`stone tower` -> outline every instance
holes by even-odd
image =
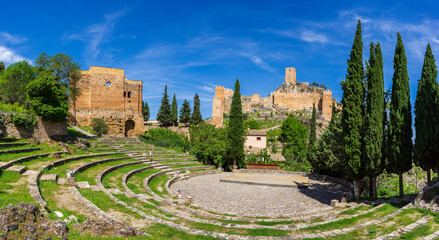
[[[285,68],[285,82],[291,83],[291,85],[295,85],[296,83],[296,71],[294,67],[289,67],[291,68]]]

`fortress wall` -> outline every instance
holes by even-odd
[[[332,98],[332,91],[325,91],[323,92],[322,103],[322,116],[326,118],[326,119],[330,119],[332,115],[332,105],[336,103],[336,99],[334,98]]]
[[[305,108],[308,109],[312,109],[314,103],[318,107],[321,98],[321,94],[307,93],[299,93],[301,92],[293,93],[284,93],[272,92],[273,103],[282,106],[290,108],[292,110],[300,110]]]

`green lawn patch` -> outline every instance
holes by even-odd
[[[157,169],[148,169],[150,170],[145,170],[139,173],[132,175],[127,181],[127,185],[134,193],[139,194],[145,194],[152,195],[144,188],[143,184],[143,180],[150,175],[161,171]]]
[[[173,177],[166,174],[162,174],[162,175],[155,177],[149,182],[149,186],[151,190],[161,197],[164,197],[162,198],[169,196],[169,194],[166,189],[165,187],[165,183],[170,179]]]
[[[1,208],[10,204],[16,205],[21,202],[26,202],[35,203],[32,197],[29,195],[27,185],[28,181],[24,180],[28,177],[15,172],[4,171],[0,171],[0,208]]]
[[[136,165],[131,165],[125,166],[110,172],[104,176],[103,180],[102,178],[102,183],[105,188],[117,188],[124,191],[125,190],[122,184],[122,178],[124,174],[136,169],[144,167],[149,166],[148,164],[134,164]]]
[[[86,170],[75,175],[76,179],[76,181],[85,181],[89,182],[90,185],[95,185],[97,184],[95,180],[97,175],[103,171],[103,170],[112,166],[115,166],[123,163],[136,161],[138,160],[132,159],[124,159],[126,160],[121,160],[109,162],[97,165],[87,169]]]

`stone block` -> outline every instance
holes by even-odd
[[[115,188],[113,189],[107,189],[110,193],[115,194],[122,194],[124,193],[120,190]]]
[[[62,185],[66,184],[66,178],[58,178],[57,183],[61,185]]]
[[[186,203],[191,204],[192,204],[193,200],[193,197],[191,196],[187,196],[186,199]]]
[[[75,184],[78,188],[83,189],[89,189],[91,188],[88,182],[76,182]]]
[[[55,181],[56,183],[57,179],[57,175],[55,174],[44,174],[46,175],[42,175],[40,178],[40,181]]]
[[[74,186],[76,181],[75,182],[75,177],[67,177],[66,180],[67,185],[71,185]]]
[[[6,171],[19,172],[17,173],[24,174],[22,173],[26,172],[27,168],[24,166],[12,166],[8,168],[7,167]]]
[[[338,207],[339,205],[339,201],[335,199],[331,200],[331,204],[330,202],[331,207]]]
[[[90,185],[90,189],[93,191],[101,191],[101,190],[100,186],[96,185]]]

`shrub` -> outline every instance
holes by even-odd
[[[162,147],[173,147],[178,149],[182,151],[188,151],[189,147],[188,140],[184,137],[177,133],[172,131],[172,130],[164,128],[157,128],[148,130],[143,137],[141,134],[140,139],[143,141],[147,143]]]
[[[99,118],[94,118],[91,123],[92,128],[95,133],[99,136],[101,136],[103,134],[107,134],[109,129],[107,124],[103,119]]]
[[[11,114],[10,116],[12,120],[12,121],[16,127],[27,129],[27,130],[31,128],[35,125],[37,121],[35,117],[35,116],[27,114],[28,115],[17,115]]]

